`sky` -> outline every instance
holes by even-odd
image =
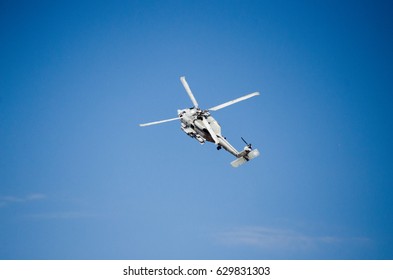
[[[1,1],[0,9],[0,259],[378,259],[393,259],[393,148],[393,51],[393,7],[386,1],[191,1]],[[211,142],[201,145],[181,131],[179,121],[148,127],[138,127],[142,123],[176,117],[178,109],[192,107],[191,102],[179,80],[179,76],[185,76],[201,108],[208,108],[258,90],[261,95],[213,113],[230,143],[240,150],[243,146],[242,136],[261,152],[259,157],[236,169],[231,167],[232,155],[216,148]]]

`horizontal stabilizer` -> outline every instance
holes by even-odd
[[[259,156],[260,154],[258,150],[256,149],[253,150],[247,155],[249,159],[250,160],[255,158]]]
[[[243,164],[248,161],[253,159],[259,156],[260,154],[258,150],[256,149],[255,149],[251,151],[244,157],[237,158],[237,159],[231,162],[231,164],[233,167],[237,167]],[[247,158],[247,159],[245,158],[246,156]]]
[[[237,159],[231,162],[232,167],[237,167],[243,164],[247,161],[245,158],[241,157],[242,158],[237,158]]]

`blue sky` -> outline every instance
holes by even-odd
[[[385,1],[247,1],[53,1],[35,3],[18,1],[0,3],[0,222],[0,259],[393,259],[392,158],[393,26],[392,7]],[[260,157],[236,169],[231,168],[232,156],[208,143],[203,146],[181,132],[178,121],[141,129],[139,123],[175,117],[177,109],[190,107],[191,103],[179,80],[184,74],[201,107],[208,108],[254,91],[260,91],[262,95],[214,113],[227,139],[239,150],[243,145],[241,135],[261,151]]]

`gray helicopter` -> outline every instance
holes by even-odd
[[[207,110],[200,109],[198,104],[184,76],[180,78],[180,79],[194,106],[186,109],[178,110],[178,117],[164,120],[140,124],[140,126],[148,126],[172,121],[177,120],[181,120],[181,129],[189,136],[196,139],[200,144],[204,144],[206,141],[214,143],[217,145],[217,150],[223,148],[237,158],[237,159],[231,162],[232,167],[237,167],[250,160],[260,155],[258,149],[252,149],[251,144],[247,143],[242,137],[241,139],[247,144],[241,152],[237,151],[226,139],[221,133],[221,128],[215,119],[211,116],[210,111],[216,111],[236,103],[250,98],[259,95],[259,92],[254,92],[211,108]]]

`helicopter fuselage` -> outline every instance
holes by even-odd
[[[240,153],[227,141],[225,137],[221,135],[221,128],[217,121],[213,118],[208,110],[201,110],[201,109],[192,107],[188,109],[178,110],[178,115],[180,119],[181,123],[181,129],[189,136],[196,139],[200,144],[204,144],[206,141],[214,143],[216,142],[206,126],[203,121],[203,118],[205,118],[209,124],[217,140],[217,149],[223,148],[232,154],[237,157],[244,156]]]

